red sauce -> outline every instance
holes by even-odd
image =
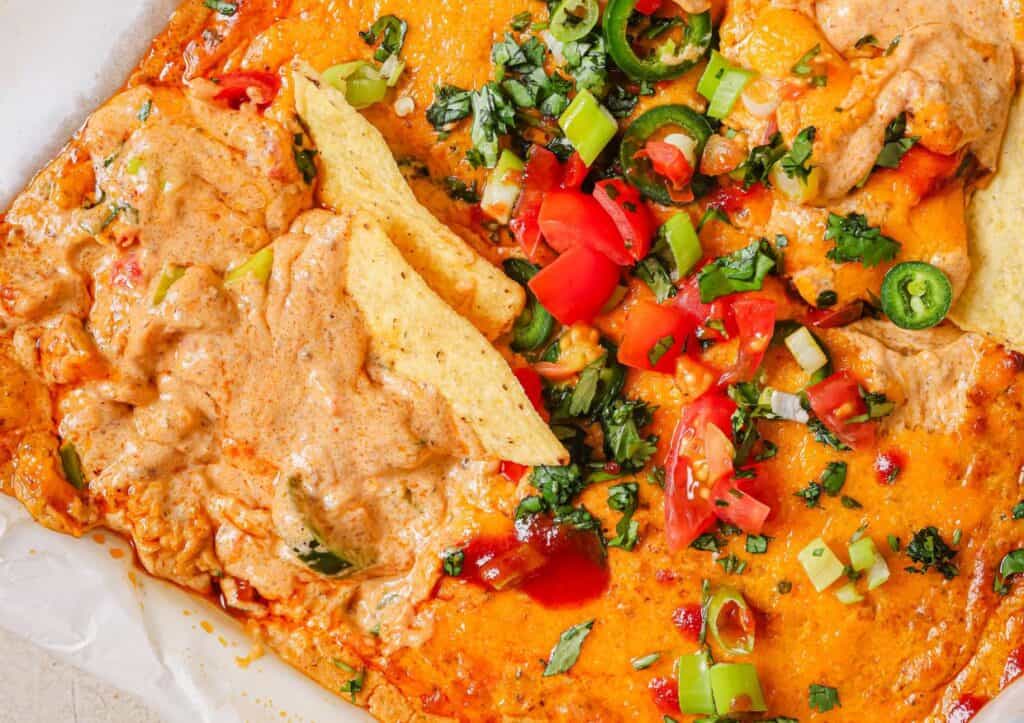
[[[957,702],[950,711],[947,716],[946,723],[966,723],[970,720],[988,703],[989,699],[985,697],[977,696],[970,694],[965,694],[959,698]]]
[[[1009,653],[1001,680],[1001,687],[1004,688],[1021,676],[1024,672],[1024,646],[1020,646]]]
[[[679,607],[673,612],[672,619],[676,627],[683,636],[691,640],[698,640],[703,623],[703,612],[701,606],[694,604],[690,604]]]
[[[876,459],[874,467],[878,480],[880,484],[889,485],[894,483],[905,466],[905,459],[902,453],[895,451],[888,451],[880,454]]]
[[[678,691],[678,685],[674,679],[663,677],[656,677],[651,680],[648,686],[652,699],[659,711],[667,715],[680,714],[680,707]]]
[[[527,524],[518,525],[515,534],[476,538],[464,547],[464,559],[461,577],[494,590],[517,588],[542,605],[553,608],[573,607],[600,596],[608,586],[609,574],[604,550],[594,534],[554,524],[548,517],[536,516]]]

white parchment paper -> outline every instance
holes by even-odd
[[[170,723],[225,722],[298,720],[351,722],[370,721],[369,717],[325,691],[268,654],[243,668],[237,660],[248,657],[251,645],[235,622],[216,608],[169,585],[148,578],[133,568],[130,551],[110,534],[102,545],[89,536],[80,541],[39,528],[17,503],[0,495],[0,625],[117,687],[141,697]],[[57,152],[93,109],[118,89],[180,0],[0,0],[0,209],[4,209],[38,169]],[[975,719],[976,723],[1024,723],[1024,681],[1020,681]],[[125,552],[119,559],[110,554],[113,548]]]

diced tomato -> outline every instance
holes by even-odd
[[[634,158],[647,158],[656,174],[666,179],[674,189],[679,190],[689,184],[693,176],[694,169],[681,149],[674,145],[663,141],[647,141],[642,149],[635,154]]]
[[[577,190],[581,188],[589,172],[589,167],[587,166],[578,152],[574,151],[566,162],[561,183],[561,188],[568,190]]]
[[[925,197],[931,193],[946,179],[954,174],[959,164],[959,158],[955,155],[944,155],[933,152],[918,144],[912,147],[901,159],[896,173],[905,181],[912,192],[920,199]]]
[[[773,336],[777,309],[776,301],[748,294],[738,296],[731,301],[731,308],[740,341],[739,349],[735,365],[723,373],[719,380],[719,384],[724,386],[739,381],[746,381],[752,378],[761,364]]]
[[[989,699],[971,694],[967,694],[960,697],[948,714],[946,719],[946,723],[967,723],[988,703]]]
[[[529,367],[513,368],[513,373],[520,383],[527,397],[531,402],[537,412],[547,421],[549,418],[549,414],[544,404],[543,397],[543,387],[540,376],[533,368]]]
[[[134,289],[140,282],[142,278],[142,270],[137,255],[133,254],[129,254],[117,259],[112,266],[111,279],[112,283],[116,286],[127,289]]]
[[[1024,646],[1020,646],[1011,651],[1008,656],[1000,683],[1001,687],[1004,688],[1024,674]]]
[[[512,482],[517,483],[521,480],[528,467],[511,461],[504,460],[500,463],[499,472]]]
[[[540,208],[546,192],[558,188],[562,178],[562,168],[557,158],[552,152],[541,146],[534,145],[531,149],[524,170],[524,186],[509,226],[515,238],[530,261],[540,264],[551,262],[554,254],[544,245],[539,223]]]
[[[886,452],[879,454],[875,461],[874,466],[879,484],[889,485],[894,483],[905,466],[904,456],[900,452],[891,450]]]
[[[730,523],[751,534],[761,534],[765,523],[771,511],[770,507],[756,499],[740,487],[741,481],[727,477],[723,477],[716,483],[712,493],[715,514],[723,521]]]
[[[244,103],[252,101],[259,110],[263,110],[271,104],[280,90],[281,84],[280,77],[274,73],[258,71],[233,71],[214,78],[220,88],[214,99],[228,104],[232,109],[239,109]]]
[[[826,427],[834,433],[844,443],[854,448],[859,448],[870,445],[874,441],[876,429],[875,424],[868,422],[859,422],[849,423],[848,419],[865,414],[867,410],[866,405],[860,394],[858,381],[849,372],[844,370],[833,375],[807,389],[807,395],[814,413]]]
[[[714,444],[709,450],[706,440],[731,435],[731,417],[736,408],[735,403],[722,391],[711,391],[685,407],[674,432],[666,460],[665,513],[666,536],[671,549],[678,550],[686,547],[713,524],[716,516],[710,501],[710,490],[717,479],[712,479],[710,469],[732,471],[732,452]],[[718,428],[709,433],[709,425]],[[695,474],[695,464],[702,470]]]
[[[570,325],[578,321],[590,321],[603,307],[614,292],[620,277],[619,266],[599,252],[584,246],[576,246],[567,251],[533,277],[528,286],[544,307],[562,324]]]
[[[722,211],[727,214],[732,214],[742,209],[757,196],[767,192],[762,183],[755,183],[746,189],[740,184],[721,186],[711,193],[708,199],[707,206]]]
[[[701,302],[697,275],[690,277],[679,289],[671,304],[688,315],[701,327],[700,332],[700,337],[720,340],[730,338],[738,333],[732,311],[731,303],[735,295],[721,297],[710,303]],[[720,322],[709,326],[708,321]],[[696,350],[695,344],[692,349]]]
[[[672,620],[676,627],[683,636],[694,641],[698,640],[701,629],[703,625],[703,611],[701,606],[697,604],[690,604],[679,607],[672,613]]]
[[[678,715],[680,711],[678,688],[678,683],[672,678],[658,677],[651,680],[648,687],[654,703],[660,712],[666,715]]]
[[[634,8],[636,12],[646,15],[651,15],[659,10],[662,5],[662,0],[638,0]]]
[[[625,332],[617,355],[621,363],[634,368],[670,373],[674,372],[676,360],[681,353],[684,344],[694,327],[692,320],[675,308],[641,300],[630,310],[625,323]]]
[[[561,253],[573,247],[586,246],[600,252],[620,266],[630,266],[634,260],[614,222],[593,197],[577,191],[553,191],[545,194],[540,210],[539,219],[540,228],[545,240],[552,248]]]
[[[809,312],[806,320],[809,325],[820,329],[843,327],[861,318],[864,313],[864,304],[860,300],[837,308],[814,309]]]
[[[657,228],[657,221],[636,188],[622,180],[616,178],[599,181],[595,186],[593,196],[612,220],[624,241],[632,260],[639,261],[647,255]]]

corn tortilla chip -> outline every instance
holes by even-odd
[[[417,273],[374,221],[353,221],[345,288],[360,309],[371,337],[371,354],[374,360],[407,379],[434,387],[448,400],[456,415],[474,431],[485,450],[498,458],[526,465],[566,463],[568,454],[534,408],[506,362],[476,328],[444,302]]]
[[[1014,349],[1024,351],[1024,296],[1021,283],[1024,278],[1024,195],[1021,191],[1024,186],[1024,96],[1018,96],[1013,105],[999,163],[999,169],[989,186],[976,192],[968,208],[969,248],[972,265],[972,272],[965,289],[949,315],[961,328],[986,334]]]
[[[322,160],[323,176],[319,191],[324,204],[337,210],[358,208],[376,219],[405,258],[449,305],[468,319],[488,338],[493,339],[509,329],[524,306],[525,296],[522,288],[476,252],[418,202],[402,175],[382,135],[345,100],[344,94],[327,85],[320,85],[315,73],[305,66],[293,72],[296,108],[312,136]]]

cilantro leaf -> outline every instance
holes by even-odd
[[[882,235],[879,228],[870,226],[865,215],[852,212],[845,217],[833,213],[829,214],[825,239],[834,241],[835,247],[827,253],[828,258],[839,263],[859,261],[866,267],[873,267],[885,261],[893,260],[900,249],[900,244],[892,239]]]
[[[891,121],[885,131],[884,144],[875,161],[876,166],[886,168],[897,168],[904,155],[918,142],[919,138],[915,136],[906,136],[906,113],[904,112]]]
[[[755,554],[763,554],[767,552],[768,544],[772,538],[764,535],[756,535],[748,534],[746,538],[745,548],[748,553]]]
[[[836,688],[816,683],[809,686],[809,697],[808,701],[809,707],[823,713],[831,710],[837,706],[841,706],[839,699],[839,694]]]
[[[741,291],[761,290],[765,277],[776,267],[777,261],[775,253],[767,240],[762,238],[731,254],[716,259],[702,268],[698,275],[698,283],[702,303],[709,303],[722,296]]]
[[[628,551],[633,549],[638,541],[638,524],[632,517],[638,507],[638,484],[633,482],[611,486],[608,490],[608,507],[623,514],[616,526],[616,536],[608,541],[608,546],[621,548]]]
[[[906,554],[918,565],[905,568],[908,572],[923,574],[933,568],[949,581],[959,574],[958,568],[952,561],[957,554],[943,539],[936,527],[929,526],[915,532],[906,549]]]
[[[435,97],[433,102],[426,110],[427,121],[438,131],[444,130],[448,126],[467,117],[472,113],[471,96],[470,92],[453,85],[443,85],[435,88]]]
[[[579,657],[583,643],[593,627],[595,621],[592,620],[572,626],[562,633],[557,643],[551,651],[543,676],[548,677],[565,673],[576,663]]]
[[[808,508],[814,508],[819,506],[819,502],[822,494],[823,488],[818,482],[810,482],[808,486],[794,493],[794,496],[798,497],[804,500],[805,504]]]
[[[471,138],[475,149],[486,167],[493,168],[497,163],[499,152],[499,139],[513,130],[515,123],[515,111],[496,83],[488,83],[481,89],[472,93],[471,102],[474,117],[471,132]]]
[[[605,452],[627,472],[640,471],[656,451],[657,435],[642,437],[639,430],[650,423],[652,418],[652,411],[646,403],[640,400],[615,399],[599,416],[604,436]]]
[[[228,17],[235,15],[237,11],[238,7],[237,3],[220,0],[203,0],[204,6],[215,11],[219,14]]]
[[[607,56],[605,40],[601,32],[595,32],[579,40],[566,43],[561,50],[565,61],[565,70],[575,79],[577,90],[591,90],[595,95],[604,96],[607,80]]]
[[[806,165],[813,153],[813,142],[816,136],[816,127],[808,126],[800,131],[794,139],[791,149],[783,156],[779,162],[784,173],[791,178],[796,178],[806,183],[808,177],[813,167]]]
[[[829,462],[820,477],[821,486],[828,495],[833,496],[837,496],[842,489],[846,481],[848,468],[846,462]]]
[[[465,551],[459,548],[451,547],[445,549],[442,554],[442,568],[444,573],[449,576],[456,577],[462,574],[463,567],[465,559]]]
[[[756,183],[767,181],[771,168],[787,153],[781,134],[776,132],[767,144],[756,146],[751,149],[746,160],[738,167],[737,172],[743,173],[743,189],[748,189]]]
[[[380,38],[381,42],[374,54],[374,59],[380,62],[385,62],[390,56],[400,54],[403,47],[408,29],[407,21],[389,13],[377,19],[368,30],[359,33],[360,38],[368,45],[374,45]]]
[[[1024,548],[1020,548],[1007,553],[1002,559],[994,581],[994,591],[1001,595],[1007,595],[1009,592],[1009,581],[1012,576],[1024,573]]]
[[[1019,520],[1024,519],[1024,500],[1022,500],[1013,507],[1012,512],[1012,518],[1015,520]]]
[[[661,303],[677,294],[677,290],[672,281],[670,274],[661,258],[652,252],[635,266],[633,270],[633,275],[642,280],[654,294],[658,303]]]

